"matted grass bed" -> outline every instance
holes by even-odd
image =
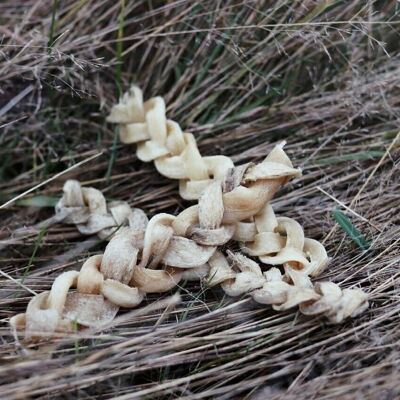
[[[0,3],[0,281],[1,308],[0,398],[121,399],[394,399],[400,396],[399,326],[400,204],[399,156],[400,152],[400,7],[398,1],[217,1],[5,0]],[[247,297],[228,298],[220,288],[194,282],[181,282],[177,289],[162,295],[149,294],[139,308],[122,311],[106,330],[79,332],[34,344],[16,340],[9,326],[9,318],[24,311],[33,295],[49,289],[56,276],[65,271],[78,270],[89,256],[103,252],[107,242],[95,236],[83,236],[75,227],[54,221],[54,209],[67,179],[78,179],[82,185],[100,189],[108,201],[123,200],[152,216],[163,211],[175,215],[191,204],[180,197],[177,183],[158,174],[153,164],[138,161],[134,146],[120,143],[116,126],[105,122],[111,108],[132,83],[139,84],[147,97],[164,95],[168,116],[195,136],[202,155],[227,155],[237,164],[261,161],[278,142],[287,141],[285,149],[296,167],[302,167],[303,175],[287,184],[271,201],[276,213],[295,219],[303,226],[306,236],[323,242],[332,261],[315,281],[330,280],[345,288],[362,288],[369,296],[369,308],[360,315],[335,326],[318,317],[303,316],[295,309],[278,312]],[[228,244],[224,250],[237,250],[237,245]]]

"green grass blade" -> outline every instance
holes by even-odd
[[[15,204],[19,206],[34,207],[38,207],[42,208],[45,207],[49,207],[51,208],[55,206],[59,200],[59,198],[52,197],[48,196],[35,196],[30,198],[22,199],[16,201]]]
[[[350,154],[341,155],[323,158],[315,160],[315,164],[323,165],[334,164],[342,162],[351,161],[359,161],[368,160],[381,157],[384,155],[385,151],[364,151],[362,152],[358,152]]]
[[[339,210],[335,210],[333,213],[333,217],[346,234],[349,235],[352,240],[364,251],[369,249],[370,245],[366,239],[359,230],[355,227],[347,216]]]
[[[54,37],[55,30],[56,26],[56,13],[58,6],[58,0],[54,0],[53,2],[52,13],[51,23],[50,27],[48,45],[48,53],[50,53],[55,40]]]
[[[117,52],[117,59],[118,61],[116,65],[116,80],[117,84],[118,96],[121,96],[122,92],[122,72],[123,54],[122,56],[123,50],[123,44],[122,40],[124,36],[124,31],[125,9],[125,0],[121,0],[120,5],[121,3],[121,8],[118,21],[118,27],[116,48]]]
[[[28,264],[25,269],[22,276],[21,283],[23,283],[31,268],[34,262],[35,257],[38,250],[42,245],[43,243],[43,239],[47,230],[47,228],[42,228],[44,229],[41,229],[35,242],[34,249],[30,258]]]
[[[122,78],[123,48],[123,44],[122,40],[124,35],[124,29],[125,7],[125,0],[120,0],[121,8],[118,21],[119,26],[118,26],[116,50],[118,63],[117,61],[115,73],[117,86],[117,92],[118,98],[121,97],[122,91]],[[117,146],[118,140],[118,127],[115,127],[110,158],[106,174],[107,180],[109,180],[116,157]]]

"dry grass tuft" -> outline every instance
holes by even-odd
[[[138,398],[355,399],[394,399],[400,396],[399,370],[400,210],[399,192],[400,28],[399,4],[396,0],[360,1],[311,0],[249,1],[195,1],[27,0],[23,2],[5,0],[0,3],[0,204],[101,151],[103,155],[59,177],[0,211],[1,331],[0,399],[49,398]],[[66,178],[75,178],[101,189],[108,199],[122,199],[150,214],[162,211],[175,213],[185,207],[177,192],[177,184],[158,175],[153,166],[139,163],[131,147],[119,145],[113,126],[105,123],[105,115],[120,93],[132,82],[138,82],[148,95],[165,94],[170,116],[197,136],[202,154],[227,154],[237,162],[261,159],[276,142],[286,138],[288,152],[305,173],[274,200],[275,212],[299,219],[309,237],[324,240],[333,262],[323,276],[348,287],[360,286],[372,296],[371,308],[361,316],[336,327],[292,312],[276,313],[247,299],[227,299],[217,290],[184,283],[179,289],[183,302],[170,307],[172,292],[155,304],[151,295],[146,306],[122,314],[103,332],[86,332],[54,341],[38,348],[17,346],[7,325],[8,317],[24,310],[33,293],[48,289],[57,273],[78,267],[86,257],[104,249],[105,244],[93,238],[83,238],[74,228],[55,223],[52,208]]]

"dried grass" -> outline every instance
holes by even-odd
[[[393,399],[400,396],[399,329],[399,144],[398,137],[400,109],[399,6],[395,0],[354,1],[159,1],[29,0],[22,2],[4,0],[0,5],[0,127],[0,203],[4,202],[103,150],[103,155],[47,184],[0,211],[1,329],[0,399],[51,398],[142,398],[353,399]],[[8,317],[24,310],[33,293],[48,289],[59,272],[79,267],[86,257],[104,249],[105,242],[80,236],[75,229],[54,222],[52,208],[66,178],[75,178],[100,188],[109,199],[122,199],[152,215],[163,210],[174,213],[184,207],[175,183],[159,176],[153,166],[140,163],[129,146],[120,146],[112,126],[105,123],[105,116],[118,95],[132,81],[139,83],[148,95],[164,94],[169,105],[168,115],[195,134],[202,154],[227,154],[237,162],[261,159],[277,140],[287,139],[287,151],[305,173],[274,199],[275,212],[299,219],[309,237],[324,240],[333,262],[323,276],[348,287],[360,286],[371,295],[371,307],[362,316],[335,327],[293,312],[278,313],[245,299],[226,299],[221,291],[192,284],[180,285],[181,304],[169,293],[156,303],[158,296],[150,296],[145,306],[121,314],[107,330],[87,332],[56,340],[38,348],[17,346],[7,325]],[[338,208],[371,246],[364,252],[336,222],[331,213]]]

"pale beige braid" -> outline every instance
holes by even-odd
[[[46,334],[65,329],[65,320],[74,320],[82,325],[90,326],[95,323],[90,316],[94,314],[96,323],[102,323],[111,317],[108,301],[114,306],[133,307],[140,303],[144,293],[162,292],[172,289],[181,279],[185,269],[204,267],[219,246],[223,245],[233,236],[237,222],[244,218],[249,218],[258,213],[263,206],[289,177],[287,167],[280,175],[271,176],[267,173],[260,173],[254,178],[254,170],[263,170],[262,163],[254,167],[250,166],[240,173],[243,179],[230,182],[236,173],[231,173],[223,183],[216,181],[207,186],[196,205],[188,208],[175,217],[167,214],[157,214],[148,222],[138,213],[142,225],[129,220],[132,215],[130,208],[124,203],[121,212],[113,212],[114,208],[106,206],[105,200],[101,193],[93,189],[81,188],[77,182],[71,181],[67,182],[64,189],[64,195],[57,207],[66,209],[70,212],[71,222],[77,223],[83,233],[88,231],[87,225],[91,226],[90,232],[101,232],[127,220],[131,228],[121,227],[115,234],[107,246],[103,256],[95,256],[88,259],[79,272],[68,272],[61,275],[56,279],[51,292],[30,300],[25,317],[15,316],[10,322],[16,327],[25,325],[25,337],[32,338],[43,329],[45,318],[51,320],[46,327]],[[282,148],[278,147],[271,152],[272,156],[277,153],[283,154]],[[98,312],[98,304],[93,306],[100,301],[104,310],[104,315]],[[67,296],[70,288],[76,286],[78,291]],[[167,268],[160,270],[152,269],[163,263]],[[297,175],[297,170],[292,169],[293,175]],[[136,262],[140,251],[140,263]],[[103,296],[101,302],[98,296]],[[104,224],[105,219],[110,223]],[[269,162],[267,157],[265,163]]]
[[[165,101],[160,97],[154,97],[143,103],[143,92],[136,86],[132,86],[129,92],[125,93],[119,103],[112,108],[108,121],[120,124],[120,138],[123,143],[138,143],[137,152],[139,159],[146,161],[154,161],[160,173],[171,178],[180,179],[180,191],[183,198],[197,198],[204,190],[203,180],[207,173],[217,179],[224,181],[224,185],[235,184],[235,179],[241,181],[246,170],[246,180],[256,180],[260,177],[282,176],[287,173],[294,175],[293,165],[281,148],[276,148],[262,164],[232,168],[233,165],[227,157],[219,156],[201,158],[194,139],[190,134],[187,141],[178,124],[166,118],[165,111]],[[234,239],[255,242],[249,245],[249,254],[260,256],[260,260],[266,263],[274,265],[288,263],[300,263],[303,267],[314,268],[315,272],[310,270],[311,276],[324,268],[328,260],[324,247],[317,242],[310,239],[305,239],[302,229],[298,223],[291,219],[281,217],[278,223],[275,217],[264,213],[256,218],[254,226],[247,228],[254,231],[254,235],[247,231],[248,237],[240,238],[240,229],[235,235]],[[304,254],[309,252],[311,256],[317,255],[320,259],[317,266],[316,261],[308,262]],[[200,189],[193,192],[194,197],[187,197],[184,189],[195,186]],[[275,229],[285,232],[289,229],[287,244],[285,238]],[[272,226],[263,226],[266,219]],[[208,185],[211,179],[206,179],[204,185]],[[267,211],[274,213],[269,205]],[[208,168],[213,164],[217,169]],[[215,172],[221,171],[219,177]],[[229,176],[229,183],[225,182]]]
[[[120,201],[116,201],[106,204],[106,199],[99,189],[82,187],[78,180],[69,180],[64,184],[63,191],[63,195],[56,205],[55,210],[56,214],[60,216],[64,223],[74,224],[81,233],[87,235],[97,234],[102,239],[109,237],[115,232],[118,227],[127,225],[137,230],[143,229],[147,226],[148,219],[146,215],[141,209],[135,208],[131,208],[128,203]]]
[[[124,219],[117,217],[115,221],[122,224],[126,219],[131,227],[121,226],[112,237],[103,254],[90,257],[83,265],[80,272],[72,271],[61,274],[55,281],[50,292],[44,292],[33,298],[28,305],[26,313],[12,317],[11,324],[17,329],[25,329],[25,338],[29,340],[53,335],[57,332],[71,331],[74,321],[83,326],[99,326],[111,322],[120,307],[136,307],[147,293],[161,293],[172,289],[183,279],[203,279],[211,286],[219,284],[229,296],[249,294],[259,303],[272,305],[275,310],[284,310],[299,305],[301,311],[308,315],[324,315],[334,322],[340,322],[345,318],[356,314],[366,307],[367,296],[361,290],[340,290],[334,283],[327,286],[321,285],[314,289],[308,276],[321,271],[327,260],[323,247],[317,247],[317,251],[307,252],[302,228],[293,220],[276,218],[268,202],[276,191],[288,178],[288,174],[270,176],[260,164],[232,171],[223,182],[214,181],[206,187],[199,199],[198,204],[183,211],[177,216],[160,213],[147,222],[139,212],[139,224],[128,220],[131,215],[125,208]],[[93,225],[106,229],[110,228],[96,223],[95,218],[103,219],[108,212],[99,193],[81,188],[75,183],[67,183],[64,197],[60,202],[65,208],[77,206],[76,213],[90,216]],[[243,234],[243,219],[247,219],[247,234],[244,234],[246,245],[243,249],[258,254],[260,248],[271,259],[269,264],[283,264],[285,275],[275,267],[263,273],[258,263],[241,254],[228,252],[228,259],[216,249],[229,241],[233,235],[238,236],[237,229]],[[271,158],[286,160],[281,147],[276,147],[264,162],[268,163]],[[67,202],[79,196],[82,192],[88,196],[81,202]],[[269,241],[276,247],[268,248],[267,235],[275,234],[276,238]],[[250,235],[253,231],[253,242],[247,243]],[[235,177],[238,173],[242,176],[240,180]],[[91,212],[101,208],[101,213]],[[271,251],[276,252],[276,256],[270,256]],[[154,269],[163,264],[164,269]],[[75,210],[69,209],[72,216]],[[90,198],[91,193],[97,201]]]
[[[262,211],[254,217],[254,221],[250,222],[239,222],[234,238],[241,242],[241,250],[245,253],[251,256],[257,256],[263,263],[271,265],[281,265],[299,270],[308,275],[314,277],[320,274],[324,270],[328,263],[329,259],[324,246],[318,241],[304,237],[304,233],[302,228],[298,222],[291,218],[285,217],[276,217],[271,205],[267,203]]]
[[[228,259],[219,252],[215,253],[209,262],[210,270],[207,282],[210,286],[220,284],[226,293],[230,296],[240,296],[248,293],[257,303],[271,305],[276,311],[282,311],[298,306],[301,312],[306,315],[321,315],[329,319],[333,323],[339,323],[349,317],[353,317],[363,312],[368,306],[368,295],[359,289],[346,289],[342,291],[337,284],[330,282],[319,282],[314,288],[308,276],[302,271],[286,268],[284,276],[278,268],[273,267],[264,272],[256,262],[239,253],[228,252]]]
[[[144,162],[153,161],[158,171],[163,175],[172,179],[179,179],[179,189],[181,197],[188,200],[197,200],[207,185],[215,179],[222,181],[230,169],[234,167],[233,163],[230,158],[221,155],[215,156],[201,157],[195,139],[191,133],[183,133],[178,123],[167,119],[164,99],[158,96],[143,102],[143,92],[136,86],[132,86],[129,92],[125,93],[118,104],[113,107],[110,114],[107,118],[108,122],[118,123],[120,127],[120,139],[122,143],[137,143],[137,157]]]
[[[323,315],[336,323],[359,313],[368,306],[367,295],[359,289],[340,289],[335,283],[323,282],[313,287],[309,276],[317,276],[327,264],[328,258],[324,247],[317,241],[305,238],[301,226],[291,218],[276,217],[269,203],[276,191],[290,179],[300,175],[300,170],[294,169],[281,144],[276,146],[263,162],[234,167],[229,158],[221,156],[201,157],[192,135],[182,133],[178,124],[165,118],[165,102],[159,97],[143,102],[141,90],[134,86],[112,110],[109,120],[121,123],[121,139],[126,142],[138,142],[138,157],[145,161],[154,160],[159,171],[165,175],[180,180],[180,191],[183,198],[198,199],[198,204],[187,208],[178,215],[158,214],[148,221],[142,210],[132,208],[125,202],[112,202],[107,205],[104,196],[97,189],[81,187],[78,181],[67,181],[64,187],[64,195],[57,205],[56,212],[66,217],[64,222],[76,224],[80,232],[111,239],[103,254],[90,257],[83,265],[80,271],[65,272],[56,279],[50,291],[39,294],[29,302],[26,312],[10,319],[11,325],[17,330],[24,329],[26,339],[30,340],[69,331],[77,324],[90,327],[97,327],[111,322],[120,307],[136,307],[147,293],[160,293],[173,289],[182,279],[203,280],[211,286],[219,284],[229,296],[250,294],[257,303],[272,305],[275,310],[284,310],[297,306],[306,315]],[[275,266],[264,272],[257,263],[242,254],[229,252],[227,258],[217,249],[232,239],[241,242],[242,251],[270,265],[283,265],[284,275]]]
[[[156,166],[161,174],[174,179],[180,179],[180,192],[182,197],[190,199],[198,198],[209,180],[202,182],[208,169],[209,176],[221,180],[221,175],[217,175],[211,165],[224,166],[223,188],[229,190],[229,186],[242,179],[245,171],[247,172],[246,179],[250,180],[266,174],[282,176],[283,168],[294,168],[284,152],[276,148],[268,157],[268,161],[253,167],[251,172],[247,166],[229,168],[229,159],[219,156],[202,158],[192,135],[183,134],[178,124],[167,119],[165,115],[165,104],[161,96],[143,102],[143,92],[136,86],[132,86],[131,90],[123,96],[119,103],[112,108],[108,121],[120,124],[120,138],[123,143],[138,143],[137,157],[144,161],[154,160]],[[261,261],[268,264],[284,266],[286,280],[291,280],[295,274],[298,275],[294,286],[312,287],[308,276],[314,277],[320,274],[328,264],[328,257],[324,246],[316,240],[305,238],[302,228],[295,220],[285,217],[276,218],[271,206],[266,202],[262,210],[247,222],[241,218],[235,225],[234,239],[242,242],[242,251],[253,256],[258,256]],[[206,268],[202,266],[195,272],[185,272],[185,277],[194,279],[198,276],[204,277]],[[363,292],[355,289],[349,293],[355,296],[361,292],[358,303],[364,304],[366,296]],[[238,276],[239,281],[248,275],[250,271],[241,271]],[[275,285],[288,286],[280,278]],[[188,196],[187,187],[194,188]],[[210,232],[204,235],[210,241]],[[297,292],[292,288],[292,294]],[[299,294],[295,294],[299,300]]]

